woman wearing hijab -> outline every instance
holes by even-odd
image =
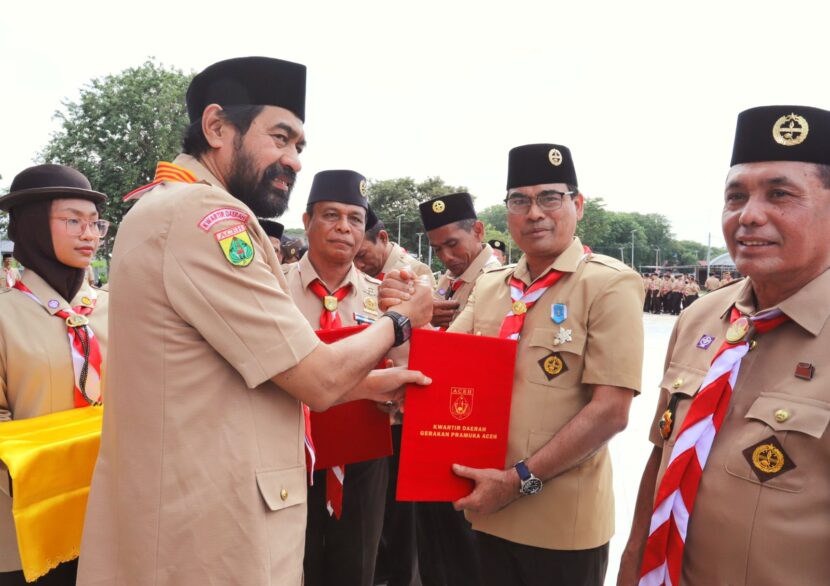
[[[110,224],[100,219],[97,206],[106,200],[106,195],[92,190],[88,179],[75,169],[59,165],[40,165],[26,169],[15,177],[9,193],[0,198],[0,210],[10,212],[8,235],[15,243],[15,257],[25,268],[22,278],[8,288],[0,288],[0,421],[30,418],[58,411],[84,407],[101,402],[101,378],[107,338],[107,293],[89,286],[86,272]],[[24,584],[13,519],[11,499],[0,491],[0,584]],[[74,584],[77,561],[61,565],[33,584]]]

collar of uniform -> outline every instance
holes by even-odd
[[[316,279],[322,281],[313,266],[310,260],[310,255],[307,251],[297,264],[297,269],[300,273],[301,282],[303,290],[306,290],[311,283]],[[352,287],[348,295],[356,294],[360,285],[357,270],[353,264],[350,264],[349,271],[344,280],[334,289],[336,290],[348,283],[351,283]]]
[[[460,279],[466,283],[471,283],[475,281],[484,268],[487,263],[493,256],[493,250],[491,246],[485,243],[484,246],[480,252],[473,260],[468,267],[459,277],[455,277],[447,271],[448,276],[451,280]]]
[[[541,272],[539,276],[541,276],[552,270],[568,273],[575,272],[585,253],[583,245],[578,237],[574,237],[572,243],[558,256],[554,262]],[[526,256],[523,255],[511,274],[528,286],[532,283],[529,270],[527,266]],[[507,279],[512,275],[509,274],[505,277]]]
[[[182,153],[177,156],[171,163],[183,167],[195,175],[200,181],[223,189],[227,191],[226,187],[196,158],[190,155]]]
[[[830,270],[826,270],[794,294],[780,303],[776,306],[794,322],[814,336],[819,334],[830,316]],[[751,279],[745,278],[742,283],[732,286],[741,288],[737,291],[737,297],[726,306],[722,314],[722,318],[727,318],[730,310],[733,306],[746,315],[752,315],[756,310],[754,294]]]
[[[61,310],[71,310],[70,304],[57,293],[48,283],[32,270],[28,269],[24,273],[22,281],[41,302],[48,313],[52,315]],[[85,305],[81,300],[85,297],[94,300],[96,295],[85,279],[78,292],[73,300],[73,305]],[[55,307],[51,307],[49,302],[55,300],[59,304]]]

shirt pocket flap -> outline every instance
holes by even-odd
[[[563,329],[555,328],[535,328],[530,335],[528,346],[544,348],[556,352],[567,352],[579,355],[583,354],[587,336],[582,332],[576,330],[572,330],[563,327]],[[557,343],[557,336],[561,339],[568,339],[568,341]]]
[[[306,485],[307,479],[305,465],[284,469],[268,469],[256,471],[257,486],[266,504],[271,511],[275,511],[287,508],[305,502],[307,497],[307,489]]]
[[[699,389],[707,372],[690,366],[671,362],[659,386],[665,389],[671,394],[683,394],[691,397],[695,395]]]
[[[753,403],[745,417],[761,421],[776,431],[796,431],[820,439],[823,435],[830,421],[830,404],[817,400],[780,393],[768,392],[760,395]]]

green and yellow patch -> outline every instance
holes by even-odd
[[[230,228],[215,233],[215,237],[221,248],[226,258],[232,265],[241,267],[248,266],[252,261],[254,257],[254,249],[246,224],[238,224]]]

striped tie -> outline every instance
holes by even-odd
[[[753,317],[742,316],[734,307],[730,319],[732,325],[727,334],[727,339],[718,350],[683,423],[671,453],[667,469],[659,485],[641,569],[640,586],[676,586],[680,584],[681,570],[687,530],[702,474],[715,438],[727,413],[733,387],[737,380],[742,359],[753,346],[748,340],[752,330],[760,334],[770,331],[790,319],[778,309],[762,312]]]

